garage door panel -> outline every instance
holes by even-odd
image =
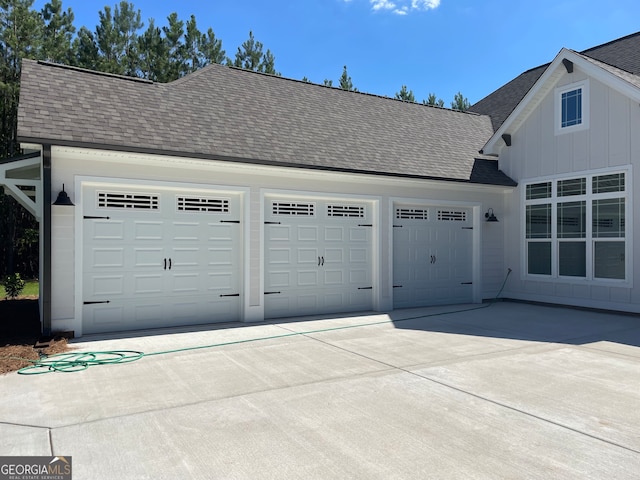
[[[156,222],[144,221],[132,221],[133,225],[134,237],[135,240],[148,240],[163,241],[163,230],[164,226],[163,222],[155,221]]]
[[[323,269],[324,284],[330,286],[341,286],[345,284],[344,274],[343,270]]]
[[[297,275],[297,286],[302,287],[318,287],[318,271],[314,269],[315,270],[298,270]]]
[[[97,275],[92,278],[92,289],[93,297],[98,298],[106,296],[119,296],[124,294],[125,290],[124,283],[125,285],[125,279],[123,275],[119,275],[101,276]]]
[[[226,248],[207,248],[207,265],[210,267],[237,267],[237,258],[235,258],[235,249],[231,247]]]
[[[205,288],[208,292],[223,293],[234,293],[236,289],[234,279],[235,273],[232,271],[220,271],[218,272],[212,272],[207,274]]]
[[[91,230],[89,235],[95,240],[107,240],[109,241],[114,240],[124,240],[125,236],[125,222],[121,220],[120,221],[112,220],[96,220],[90,223]]]
[[[181,242],[201,242],[201,223],[197,222],[173,222],[172,227],[172,233],[170,238],[174,241]]]
[[[164,291],[164,280],[163,276],[159,274],[153,275],[133,275],[133,291],[135,295],[162,295]]]
[[[359,242],[364,243],[370,243],[370,231],[368,227],[353,227],[349,229],[349,240],[351,243],[355,243]]]
[[[365,248],[355,248],[351,247],[353,248],[349,248],[349,262],[351,265],[356,264],[364,264],[368,265],[370,260],[369,255],[370,257],[370,250]]]
[[[124,248],[94,248],[90,250],[91,263],[96,270],[100,269],[100,270],[113,268],[124,269]]]
[[[268,272],[266,280],[267,290],[277,288],[286,288],[292,286],[291,277],[293,273],[288,270],[284,271],[272,271]]]
[[[319,227],[315,226],[304,225],[302,226],[297,226],[296,230],[297,234],[297,240],[301,242],[317,242],[319,237]]]
[[[268,257],[268,263],[272,265],[285,264],[289,264],[291,261],[291,250],[287,248],[272,248],[267,251]],[[298,262],[300,259],[298,256]]]
[[[172,275],[171,290],[174,293],[179,294],[183,294],[187,293],[192,294],[196,294],[200,292],[201,284],[201,275],[198,273],[185,273],[181,274],[176,274]]]
[[[361,286],[370,283],[370,271],[367,269],[353,269],[353,268],[349,270],[349,281],[351,285]]]
[[[85,313],[93,324],[104,327],[107,326],[116,326],[122,323],[122,319],[124,316],[124,305],[96,305],[85,309]]]
[[[345,258],[345,253],[343,248],[330,248],[328,247],[324,249],[324,256],[323,254],[325,264],[340,264],[340,265],[344,264]]]
[[[270,242],[276,242],[278,241],[283,242],[290,242],[292,231],[292,226],[288,225],[269,225],[266,231],[266,239]]]
[[[164,252],[163,248],[133,248],[133,265],[134,269],[149,268],[157,269],[163,264]]]
[[[324,240],[327,242],[338,242],[342,243],[345,238],[345,234],[344,227],[338,226],[325,226],[323,230],[324,230]]]
[[[320,256],[317,248],[297,248],[296,251],[297,262],[300,264],[304,264],[317,265]],[[290,256],[289,259],[286,263],[290,263]]]

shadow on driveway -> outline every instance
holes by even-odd
[[[579,345],[603,341],[623,344],[636,347],[640,346],[640,315],[553,306],[533,305],[528,303],[509,301],[500,301],[478,305],[453,305],[438,307],[398,310],[388,314],[396,328],[519,340]]]

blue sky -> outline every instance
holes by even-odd
[[[238,46],[247,39],[249,31],[275,54],[277,70],[285,77],[300,79],[304,76],[317,83],[330,78],[336,84],[346,64],[355,87],[364,92],[393,97],[403,84],[413,91],[419,102],[432,92],[444,100],[447,107],[458,90],[473,104],[524,71],[551,61],[563,46],[579,51],[640,31],[640,2],[636,0],[610,0],[606,2],[587,0],[260,0],[182,0],[176,3],[157,0],[133,0],[134,6],[141,11],[144,23],[153,17],[158,25],[166,24],[166,16],[175,11],[184,21],[194,14],[201,31],[211,26],[232,59]],[[72,9],[76,17],[75,27],[86,26],[93,31],[98,21],[98,13],[104,6],[119,3],[90,0],[63,0],[63,7]],[[46,0],[37,0],[33,8],[40,9]]]

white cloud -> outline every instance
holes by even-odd
[[[435,9],[439,7],[441,0],[398,0],[394,1],[390,0],[369,0],[373,11],[388,11],[398,15],[406,15],[413,11],[426,11]],[[343,0],[348,3],[353,0]]]
[[[421,11],[434,10],[440,6],[441,0],[369,0],[371,8],[374,12],[385,11],[393,13],[397,15],[407,15],[412,12]],[[350,3],[354,0],[342,0],[346,3]]]
[[[412,0],[411,4],[413,9],[420,10],[429,10],[438,8],[440,4],[440,0]]]
[[[392,10],[396,8],[396,4],[388,0],[370,0],[370,2],[374,11],[383,10]]]

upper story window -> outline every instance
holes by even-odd
[[[560,134],[588,128],[589,112],[589,106],[588,102],[589,94],[589,85],[587,81],[577,83],[557,88],[555,92],[556,120],[556,134]]]
[[[582,123],[582,89],[578,88],[561,94],[561,128],[577,125]]]

